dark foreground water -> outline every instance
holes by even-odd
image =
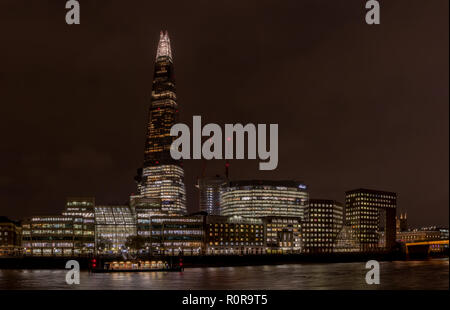
[[[182,272],[115,273],[105,274],[93,274],[85,271],[81,272],[81,285],[67,285],[65,281],[66,270],[0,270],[0,290],[15,289],[117,289],[124,290],[161,289],[165,290],[186,289],[212,290],[247,289],[251,290],[270,289],[278,290],[329,289],[405,289],[449,290],[449,259],[435,259],[423,261],[408,261],[380,262],[380,285],[366,285],[365,280],[365,263],[294,264],[273,266],[228,267],[200,268],[190,268]]]

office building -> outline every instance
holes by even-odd
[[[302,253],[302,219],[298,217],[263,217],[265,236],[265,253],[270,254],[287,254]]]
[[[168,215],[161,211],[161,204],[159,199],[148,198],[142,197],[131,197],[130,202],[131,211],[135,215],[136,225],[136,232],[137,236],[144,238],[145,242],[145,248],[150,247],[151,225],[151,218],[157,216]]]
[[[306,253],[329,253],[333,252],[335,242],[337,236],[341,230],[344,222],[344,208],[342,204],[333,200],[325,200],[311,199],[305,213],[305,220],[302,228],[303,250]]]
[[[179,216],[169,215],[167,216],[156,216],[150,218],[150,240],[146,245],[148,252],[154,255],[171,255],[175,256],[180,255],[200,255],[203,253],[204,237],[204,216]]]
[[[0,216],[0,256],[14,256],[22,254],[21,247],[21,230],[20,223],[9,219],[3,216]]]
[[[75,231],[74,240],[74,254],[91,254],[95,253],[95,218],[94,213],[95,199],[92,197],[83,198],[77,197],[79,198],[68,198],[66,204],[66,208],[61,215],[66,216],[73,217],[77,225],[81,225],[81,231],[77,230]]]
[[[239,255],[260,254],[264,253],[264,224],[262,219],[237,217],[217,216],[206,216],[205,229],[205,253],[208,255]]]
[[[135,217],[129,206],[122,205],[113,206],[110,205],[106,206],[94,206],[95,224],[95,236],[97,252],[101,254],[116,254],[127,250],[125,244],[129,236],[136,236],[136,224]]]
[[[333,253],[353,253],[360,252],[360,244],[357,237],[356,233],[349,224],[345,224],[337,236],[334,245]]]
[[[68,198],[66,202],[66,207],[62,215],[48,216],[35,216],[24,221],[22,225],[23,232],[22,237],[22,247],[25,255],[40,256],[83,256],[95,254],[95,227],[94,208],[95,200],[91,197],[87,198]]]
[[[199,192],[199,199],[200,211],[207,212],[208,215],[221,215],[221,207],[220,202],[222,190],[228,181],[223,177],[217,175],[214,177],[204,177],[199,179],[196,187],[198,188]]]
[[[254,180],[250,181],[235,181],[231,182],[225,187],[221,196],[221,205],[222,215],[226,216],[259,217],[271,216],[290,217],[298,217],[303,218],[305,209],[308,204],[308,194],[306,185],[300,182],[290,181],[273,181]]]
[[[24,221],[22,225],[22,246],[25,255],[38,256],[72,256],[82,254],[80,248],[76,247],[75,236],[79,236],[82,235],[82,217],[61,216],[35,216]]]
[[[370,251],[391,250],[395,245],[396,227],[395,214],[396,216],[397,197],[396,193],[366,189],[358,189],[346,192],[346,220],[349,220],[351,226],[357,236],[362,251]]]
[[[171,255],[199,255],[203,253],[203,216],[181,216],[172,214],[161,210],[161,204],[160,200],[149,198],[136,197],[131,200],[131,207],[135,215],[137,235],[143,238],[144,244],[143,250],[148,253],[152,254]]]

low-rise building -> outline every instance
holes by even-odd
[[[148,249],[151,254],[168,255],[200,255],[203,253],[204,229],[204,216],[190,216],[166,215],[164,216],[155,216],[150,218],[149,232],[150,236],[150,240],[148,244]],[[139,232],[142,236],[142,231]]]
[[[128,237],[136,235],[136,227],[135,216],[129,206],[123,205],[119,205],[113,206],[110,205],[106,206],[94,206],[95,226],[95,238],[97,253],[104,254],[119,254],[122,252],[127,250],[125,245]]]
[[[77,233],[82,231],[82,218],[80,217],[75,218],[70,216],[35,216],[24,221],[22,225],[23,232],[22,237],[22,246],[25,255],[38,256],[73,256],[77,249],[75,246],[75,230]]]
[[[299,217],[264,217],[265,245],[265,252],[268,254],[277,254],[300,253],[302,249],[302,237],[301,233],[302,225],[302,219]]]
[[[78,228],[80,224],[82,229],[74,229],[74,255],[80,255],[95,254],[95,221],[94,210],[95,200],[91,197],[87,198],[68,198],[66,204],[66,208],[61,215],[66,216],[73,217]]]
[[[0,256],[11,256],[20,255],[21,251],[21,228],[19,223],[11,220],[4,216],[0,216]]]
[[[356,232],[352,228],[351,224],[345,224],[340,231],[337,236],[335,242],[333,246],[333,253],[351,253],[360,252],[360,246]]]
[[[444,227],[431,226],[429,227],[424,227],[417,229],[411,229],[407,231],[403,231],[397,232],[397,236],[396,238],[397,242],[403,245],[410,243],[432,242],[429,246],[429,250],[432,252],[441,252],[448,251],[449,229]],[[448,243],[439,242],[446,240]],[[433,241],[439,241],[434,243]]]
[[[169,215],[161,211],[161,204],[159,199],[149,198],[138,196],[132,196],[130,200],[130,205],[131,209],[135,216],[136,222],[136,234],[144,239],[144,248],[146,249],[150,247],[151,225],[151,218],[156,216]]]
[[[442,227],[430,226],[432,227],[424,227],[417,229],[413,229],[405,231],[397,232],[397,236],[396,238],[397,242],[403,243],[416,242],[427,241],[431,241],[448,240],[449,236],[449,229]]]
[[[210,255],[233,255],[256,254],[260,254],[264,253],[264,224],[262,219],[236,217],[218,216],[207,216],[205,223],[205,254]]]

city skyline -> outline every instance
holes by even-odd
[[[407,213],[412,227],[434,224],[448,226],[448,130],[440,130],[448,125],[448,94],[446,70],[447,60],[426,65],[413,63],[425,51],[440,59],[448,50],[444,40],[430,40],[431,50],[413,50],[413,32],[399,40],[410,49],[408,53],[402,54],[406,49],[393,41],[395,33],[385,39],[377,30],[347,30],[344,25],[355,23],[356,10],[349,13],[349,22],[331,20],[318,30],[299,28],[306,41],[297,45],[291,27],[277,33],[277,27],[284,28],[284,22],[279,20],[264,39],[260,36],[263,30],[253,27],[226,30],[213,23],[213,28],[223,36],[213,37],[210,31],[196,32],[195,25],[184,31],[181,24],[174,22],[167,27],[173,42],[178,97],[181,107],[181,121],[188,123],[194,114],[202,115],[206,122],[226,123],[275,122],[280,124],[279,165],[278,170],[262,173],[257,168],[257,161],[235,160],[230,161],[230,179],[284,179],[303,180],[309,187],[311,198],[331,199],[343,202],[345,191],[360,187],[398,192],[398,211]],[[4,121],[2,125],[20,129],[6,136],[4,172],[1,178],[0,214],[18,218],[40,214],[52,214],[64,209],[65,196],[93,196],[103,204],[128,201],[129,194],[136,192],[133,180],[136,168],[142,164],[143,134],[150,100],[151,84],[157,36],[161,27],[150,24],[143,26],[139,21],[113,35],[109,31],[103,43],[87,48],[93,37],[88,37],[88,43],[81,43],[88,30],[82,27],[62,40],[62,49],[68,59],[61,57],[54,60],[56,66],[41,74],[41,81],[25,77],[21,86],[7,87],[6,98],[33,112],[22,116],[16,107],[9,106],[12,118]],[[188,212],[197,211],[196,179],[201,175],[202,161],[184,161]],[[358,35],[363,42],[362,47],[347,41],[348,50],[344,54],[337,46],[330,52],[320,42],[319,33],[332,41]],[[225,174],[225,161],[207,162],[206,175]],[[278,64],[275,54],[279,36],[286,42],[283,59]],[[51,92],[43,82],[56,83],[59,75],[70,78],[66,84],[59,84]],[[393,66],[391,76],[377,75],[376,66]],[[28,93],[13,94],[14,90],[20,91],[26,88],[43,110],[27,102]],[[352,62],[362,51],[374,64]],[[16,142],[24,138],[26,132],[32,132],[36,139],[27,140],[27,148]],[[48,48],[40,46],[38,56],[51,57]],[[25,61],[28,66],[36,66],[41,59],[30,58]],[[388,47],[375,47],[371,37],[384,42]],[[62,98],[76,109],[55,105]],[[430,29],[439,26],[440,19],[428,20]],[[333,71],[349,68],[344,79]],[[425,83],[434,90],[420,92],[420,83]],[[20,65],[15,59],[6,68],[6,72]],[[48,121],[44,127],[34,120],[36,116]],[[399,10],[401,5],[388,4],[386,10]],[[344,24],[329,34],[323,34],[339,23]],[[92,57],[86,61],[76,57],[76,53]],[[133,53],[129,53],[122,43],[132,45]],[[427,102],[427,111],[420,110],[422,102]],[[49,37],[54,38],[62,35],[55,30]],[[105,32],[100,28],[93,28],[96,35]],[[310,19],[306,19],[305,25],[317,25]],[[112,13],[119,8],[112,4],[109,9]],[[80,82],[89,71],[88,82]],[[14,42],[13,35],[7,35],[8,42]],[[18,194],[24,191],[30,194],[27,198]],[[71,46],[72,41],[80,43],[80,47]],[[135,16],[143,17],[138,11],[132,11]],[[83,68],[78,70],[71,59]],[[434,72],[434,79],[425,73]],[[395,26],[388,18],[385,23]],[[333,62],[333,55],[341,62]],[[190,39],[197,44],[186,44]],[[400,85],[391,85],[395,79]],[[399,106],[392,104],[401,99]],[[108,44],[110,53],[105,53]]]
[[[131,252],[138,254],[170,256],[298,254],[324,255],[329,254],[374,253],[397,254],[401,251],[407,255],[411,246],[405,244],[403,238],[413,239],[412,246],[423,237],[423,233],[404,234],[409,233],[406,213],[397,218],[397,193],[360,188],[345,192],[345,204],[332,200],[309,198],[308,187],[304,182],[272,180],[229,180],[228,160],[226,163],[226,179],[212,179],[202,176],[198,181],[201,204],[194,214],[188,215],[185,203],[184,169],[182,161],[174,157],[172,148],[185,148],[189,140],[178,146],[173,131],[179,117],[171,42],[167,31],[161,31],[156,54],[145,146],[143,166],[137,170],[136,180],[138,193],[130,196],[129,203],[122,205],[97,205],[94,197],[73,197],[67,199],[66,209],[61,215],[35,216],[25,219],[18,224],[3,217],[1,225],[2,255],[7,256],[21,255],[35,257],[110,255],[121,254],[126,256]],[[448,228],[434,227],[430,233],[433,239],[425,236],[429,252],[443,253],[448,247]],[[225,147],[230,149],[230,142],[242,150],[244,146],[238,144],[245,132],[233,134],[233,129],[226,133]],[[251,139],[255,134],[247,133],[248,146],[252,144]],[[119,263],[110,262],[113,268],[122,268]],[[155,264],[142,261],[149,268]],[[97,265],[94,257],[93,268]],[[206,136],[206,140],[214,139]]]

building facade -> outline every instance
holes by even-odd
[[[353,253],[360,252],[360,244],[358,240],[357,236],[355,232],[349,224],[345,224],[337,236],[336,239],[334,246],[333,252],[336,253]]]
[[[413,229],[405,231],[397,232],[397,236],[396,238],[398,242],[403,243],[413,242],[432,241],[449,240],[449,230],[448,228],[433,226],[429,227],[424,227],[417,229]]]
[[[136,234],[136,223],[134,214],[128,206],[95,206],[95,199],[89,198],[68,198],[65,209],[61,215],[49,216],[35,216],[26,220],[22,224],[22,247],[25,255],[40,256],[85,256],[97,254],[117,254],[124,250],[127,237]]]
[[[395,245],[396,227],[395,214],[396,216],[397,197],[396,193],[366,189],[358,189],[346,192],[346,218],[355,232],[362,251],[368,251],[391,250]]]
[[[429,247],[429,251],[438,253],[441,252],[448,252],[449,246],[448,242],[449,238],[449,229],[445,227],[429,226],[431,227],[424,227],[417,229],[412,229],[404,231],[397,232],[397,242],[403,246],[409,243],[413,243],[430,242]]]
[[[69,198],[66,204],[66,208],[62,215],[50,216],[36,216],[26,220],[22,224],[22,247],[24,255],[39,256],[80,256],[91,255],[95,253],[95,230],[94,207],[94,202],[93,198]]]
[[[74,242],[74,254],[91,254],[95,253],[95,215],[94,211],[95,201],[93,197],[79,197],[75,198],[68,198],[66,204],[66,208],[61,215],[72,217],[77,224],[77,225],[81,225],[81,232],[75,231]]]
[[[142,169],[138,169],[138,174],[136,178],[139,193],[142,197],[159,199],[163,208],[169,212],[175,214],[186,214],[186,197],[184,181],[184,172],[181,160],[175,160],[171,157],[170,150],[171,145],[175,137],[170,136],[170,130],[172,126],[178,122],[179,110],[177,102],[175,85],[173,61],[170,40],[167,32],[161,32],[157,52],[153,80],[151,101],[144,156],[144,164]]]
[[[130,201],[131,210],[135,214],[136,226],[136,234],[144,239],[145,249],[148,250],[151,245],[150,243],[151,231],[151,221],[152,217],[166,215],[161,210],[161,204],[159,199],[148,198],[142,197],[132,197]]]
[[[264,224],[262,219],[220,216],[206,216],[205,227],[205,254],[210,255],[231,255],[260,254],[264,253]]]
[[[21,228],[20,223],[11,220],[5,217],[0,216],[0,256],[14,256],[22,254],[21,247]]]
[[[186,255],[190,256],[203,254],[204,236],[204,216],[179,216],[169,215],[167,216],[155,216],[150,218],[150,223],[149,227],[150,239],[147,245],[149,252],[154,255],[169,255],[173,256],[182,255]],[[142,235],[142,230],[137,233]]]
[[[220,202],[221,196],[223,189],[227,182],[226,179],[217,175],[218,176],[212,177],[206,177],[198,179],[197,187],[199,191],[199,201],[200,211],[207,212],[208,215],[221,215],[221,206]]]
[[[299,217],[271,217],[273,216],[263,218],[264,226],[265,235],[264,233],[265,245],[265,253],[270,254],[287,254],[302,253],[302,219]]]
[[[306,253],[329,253],[333,252],[336,238],[343,226],[344,220],[344,208],[342,204],[333,200],[325,200],[311,199],[305,215],[305,220],[302,228],[303,246],[303,251]]]
[[[22,246],[25,255],[38,256],[72,256],[80,254],[80,249],[76,247],[75,236],[78,235],[82,235],[82,217],[60,216],[36,216],[24,221],[22,225]]]
[[[117,254],[126,251],[126,243],[129,236],[136,236],[136,225],[135,216],[130,207],[125,205],[121,205],[113,206],[109,205],[107,206],[95,206],[94,210],[95,216],[95,238],[97,253],[102,254]]]
[[[239,181],[231,182],[225,187],[221,196],[221,205],[222,215],[227,216],[238,216],[255,218],[258,217],[275,216],[286,217],[298,217],[303,218],[305,210],[308,204],[308,194],[306,185],[300,182],[290,181],[272,181],[255,180],[251,181]]]

